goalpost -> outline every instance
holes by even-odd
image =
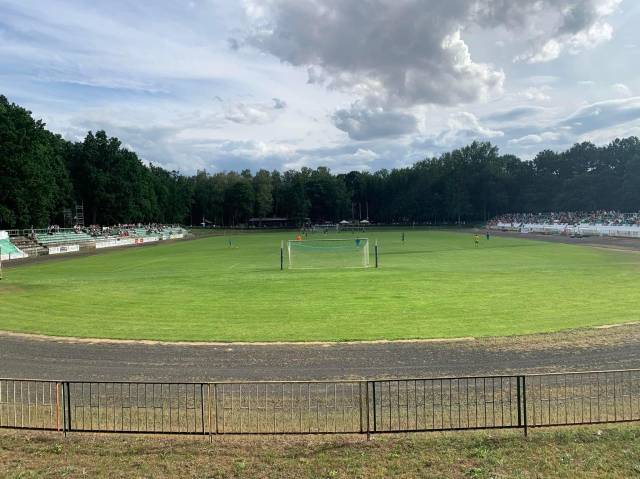
[[[286,252],[284,242],[281,245],[281,269],[284,269],[285,255],[287,262],[287,268],[292,269],[325,268],[368,268],[370,264],[370,247],[368,238],[353,238],[349,239],[322,239],[290,240],[286,241]]]

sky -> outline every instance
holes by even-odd
[[[475,141],[490,141],[505,152],[530,160],[542,149],[562,150],[581,140],[603,145],[617,137],[640,135],[640,3],[636,0],[209,0],[176,1],[0,0],[0,94],[31,111],[53,131],[72,141],[82,140],[88,131],[104,130],[139,155],[143,161],[188,174],[204,169],[209,172],[328,166],[333,172],[403,167]]]

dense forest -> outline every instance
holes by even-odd
[[[63,225],[63,209],[83,203],[86,223],[107,224],[142,222],[197,224],[204,218],[218,225],[241,225],[251,217],[279,216],[296,220],[331,221],[366,217],[375,223],[483,221],[500,213],[608,209],[635,211],[640,210],[640,140],[636,137],[618,139],[600,148],[588,142],[577,144],[565,152],[541,151],[532,161],[524,161],[512,155],[501,155],[497,147],[485,142],[478,142],[400,169],[333,174],[326,168],[279,172],[266,170],[210,173],[201,170],[192,177],[143,163],[135,153],[124,148],[118,138],[111,138],[103,131],[89,132],[83,142],[70,142],[47,130],[43,121],[33,119],[30,112],[0,96],[0,228],[41,227],[54,223]]]

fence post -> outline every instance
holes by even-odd
[[[201,430],[203,435],[205,435],[205,423],[204,402],[204,384],[200,383],[200,393],[201,413]]]
[[[526,389],[526,376],[522,376],[522,388],[523,404],[523,408],[524,430],[524,434],[526,438],[528,435],[527,408]]]
[[[358,384],[359,388],[358,387],[359,395],[359,433],[362,434],[364,433],[363,418],[363,397],[362,386],[362,382],[361,380]]]
[[[215,430],[216,435],[219,434],[219,426],[218,405],[218,385],[216,382],[214,385],[214,418],[216,426],[216,432]],[[224,406],[224,402],[222,406],[223,408]],[[223,413],[224,415],[224,410]]]
[[[70,389],[70,384],[68,381],[63,383],[62,397],[63,401],[63,432],[66,438],[66,433],[71,431],[71,412]]]
[[[366,388],[365,392],[366,406],[366,426],[367,440],[370,440],[371,433],[370,432],[370,412],[369,391],[369,381],[366,381],[365,384]]]
[[[209,442],[212,443],[212,433],[213,435],[212,426],[212,418],[211,397],[211,383],[207,383],[207,398],[208,420],[208,424]]]
[[[521,393],[521,389],[520,384],[521,376],[516,376],[517,384],[517,424],[518,428],[522,428],[522,414]]]
[[[375,381],[371,381],[372,391],[372,400],[373,422],[373,432],[377,432],[376,401],[376,396]]]
[[[60,432],[60,393],[60,383],[56,381],[56,430]]]

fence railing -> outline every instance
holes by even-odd
[[[640,421],[640,369],[575,373],[418,379],[395,379],[340,381],[225,382],[189,383],[47,381],[12,379],[0,379],[0,428],[52,430],[50,431],[207,435],[241,434],[361,434],[517,428],[527,433],[529,428],[540,427]]]

